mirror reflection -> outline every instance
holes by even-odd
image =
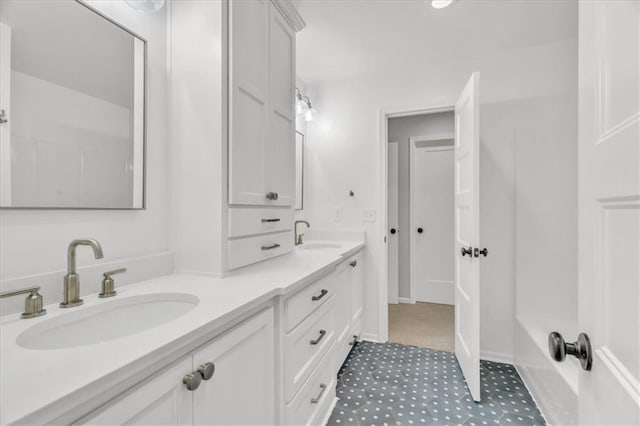
[[[83,4],[74,0],[40,1],[2,0],[0,4],[0,108],[3,112],[0,121],[0,206],[4,208],[64,208],[135,209],[144,208],[145,64],[145,41]]]

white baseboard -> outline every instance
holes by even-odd
[[[413,295],[416,301],[439,304],[454,305],[454,283],[450,281],[426,280],[419,283],[416,287]]]
[[[501,363],[514,364],[514,360],[513,355],[510,355],[496,352],[488,351],[481,351],[480,356],[481,359],[484,360]]]
[[[381,343],[379,339],[378,335],[371,333],[361,333],[361,341],[364,340],[376,343]]]
[[[415,300],[413,300],[409,298],[399,297],[398,299],[398,303],[414,304],[416,303]]]

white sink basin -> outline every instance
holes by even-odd
[[[185,314],[197,306],[199,299],[194,295],[182,293],[160,293],[156,294],[125,297],[111,301],[107,301],[76,311],[72,311],[42,322],[27,329],[17,337],[17,343],[21,346],[28,349],[57,349],[77,347],[95,344],[132,335],[171,321]]]
[[[303,250],[312,250],[329,249],[333,249],[340,248],[342,245],[338,243],[326,242],[316,242],[310,241],[312,242],[307,242],[300,245],[298,247]]]

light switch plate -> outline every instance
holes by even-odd
[[[334,221],[337,222],[339,222],[343,220],[343,208],[341,207],[334,207],[333,212]]]
[[[361,210],[362,216],[362,221],[365,222],[375,222],[376,220],[376,209],[374,208],[364,208]]]

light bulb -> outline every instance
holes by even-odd
[[[311,108],[309,108],[304,114],[304,118],[306,122],[310,122],[313,121],[315,116],[317,112],[315,109]]]
[[[161,9],[165,5],[165,0],[125,0],[128,5],[138,11],[149,13],[155,12]]]

